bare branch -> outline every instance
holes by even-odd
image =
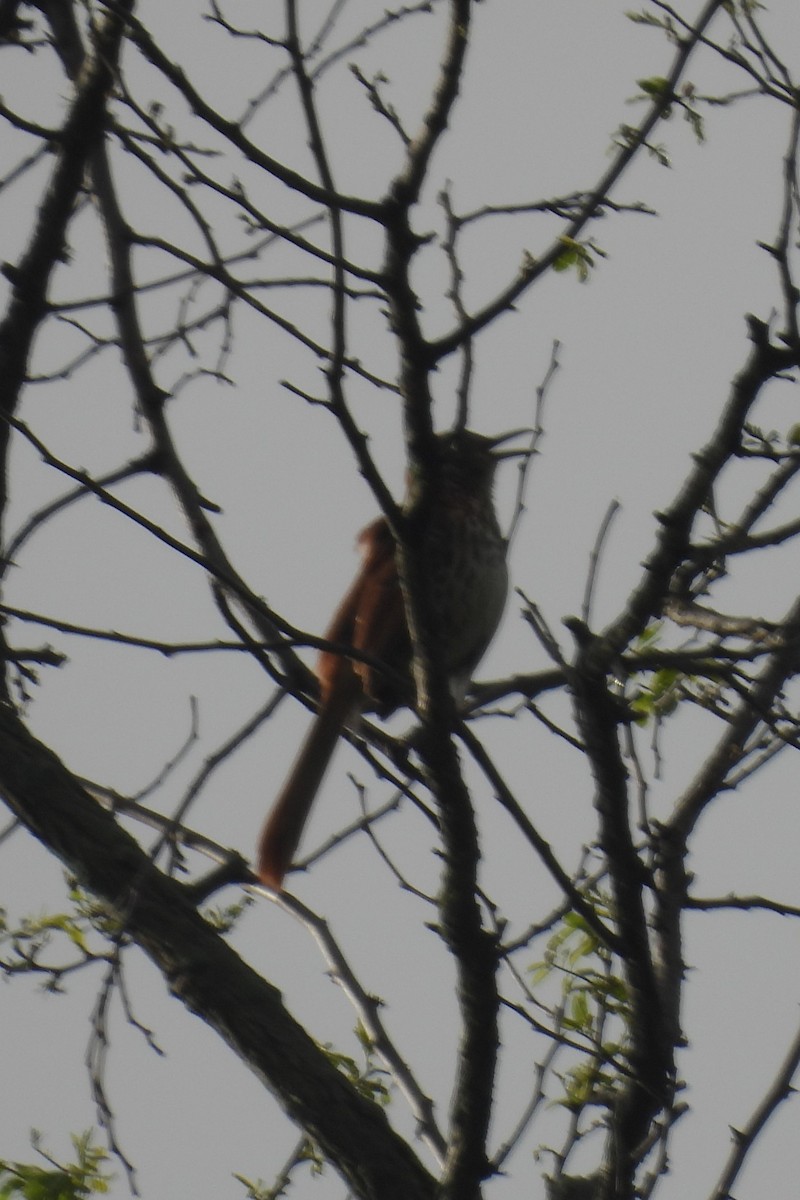
[[[800,1032],[799,1030],[790,1046],[785,1058],[762,1100],[743,1129],[732,1128],[733,1148],[715,1189],[711,1194],[710,1200],[728,1200],[734,1183],[760,1135],[778,1106],[795,1093],[792,1082],[800,1066]]]

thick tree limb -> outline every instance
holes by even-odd
[[[0,707],[0,789],[15,816],[75,873],[80,883],[108,904],[128,936],[134,940],[161,971],[171,993],[219,1034],[277,1099],[288,1115],[312,1137],[358,1197],[367,1200],[425,1200],[435,1195],[435,1183],[406,1143],[391,1129],[384,1110],[358,1092],[285,1009],[279,992],[242,960],[190,905],[184,887],[162,874],[108,812],[92,800],[56,756],[30,734],[8,703]]]

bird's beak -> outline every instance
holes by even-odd
[[[520,436],[532,436],[535,432],[532,428],[523,427],[489,439],[490,446],[496,459],[505,459],[515,457],[529,457],[533,452],[533,448],[529,446],[517,449],[498,450],[497,448],[509,441]]]

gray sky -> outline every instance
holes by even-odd
[[[561,369],[548,397],[544,438],[512,556],[513,581],[535,600],[568,650],[561,619],[580,609],[591,546],[609,502],[622,504],[603,555],[593,613],[599,625],[619,611],[653,540],[654,510],[667,505],[688,470],[690,452],[706,441],[747,350],[744,313],[767,317],[780,300],[774,266],[755,242],[773,238],[780,209],[780,164],[791,114],[755,98],[708,114],[706,145],[677,116],[656,131],[669,150],[672,170],[642,158],[614,194],[618,202],[644,201],[660,215],[626,214],[598,222],[590,232],[605,254],[588,284],[552,273],[478,341],[472,425],[489,433],[531,422],[533,393],[559,340]],[[205,378],[184,386],[168,412],[196,479],[223,513],[216,524],[236,565],[274,607],[302,627],[319,632],[355,569],[354,537],[376,506],[331,418],[280,388],[281,379],[320,392],[319,364],[274,328],[237,311],[231,389]],[[458,209],[542,199],[590,188],[606,167],[613,129],[640,119],[635,80],[665,73],[673,53],[659,34],[626,21],[622,6],[582,0],[489,0],[477,8],[467,82],[416,227],[439,225],[436,191],[450,179]],[[232,1173],[270,1180],[297,1137],[259,1085],[207,1029],[166,996],[162,978],[136,953],[128,964],[135,1013],[167,1054],[159,1059],[116,1012],[107,1082],[123,1147],[136,1164],[144,1196],[239,1197]],[[784,920],[743,914],[688,917],[685,1024],[689,1047],[679,1062],[692,1111],[676,1129],[662,1197],[707,1196],[729,1151],[729,1127],[745,1122],[773,1076],[797,1023],[800,934]],[[189,695],[197,697],[201,740],[158,793],[157,804],[170,812],[208,755],[267,700],[266,677],[231,656],[173,658],[46,634],[71,660],[61,671],[45,671],[30,708],[31,727],[76,770],[128,794],[143,788],[176,753],[190,730]],[[325,915],[366,989],[387,999],[386,1024],[445,1115],[454,1042],[450,964],[423,922],[433,914],[397,891],[364,837],[291,883],[305,904]],[[169,640],[221,636],[197,567],[177,560],[116,514],[88,502],[42,531],[24,550],[6,600],[60,618]],[[39,1128],[53,1154],[67,1156],[66,1133],[93,1125],[95,1114],[82,1064],[99,970],[69,980],[67,997],[45,997],[24,980],[0,992],[0,1049],[13,1090],[0,1103],[2,1157],[29,1159],[28,1129]],[[698,894],[754,893],[796,899],[796,766],[788,752],[751,788],[719,801],[697,835],[692,862]],[[590,784],[579,757],[536,727],[498,720],[480,729],[538,827],[570,870],[594,827]],[[72,379],[29,392],[26,419],[64,459],[99,473],[142,447],[119,366],[106,354]],[[282,989],[290,1009],[320,1041],[355,1055],[352,1013],[307,930],[261,898],[233,936],[238,950]],[[290,703],[212,779],[190,814],[192,826],[249,854],[262,818],[306,727],[306,713]],[[219,36],[185,0],[163,7],[149,0],[138,12],[233,118],[264,77],[263,50],[238,41],[219,61]],[[379,196],[399,159],[399,147],[344,68],[325,77],[323,112],[341,190]],[[475,796],[485,840],[485,885],[519,927],[558,899],[543,871],[538,876],[484,784]],[[409,21],[404,29],[351,56],[368,76],[384,69],[393,102],[412,128],[439,53],[441,26],[436,16]],[[464,248],[468,303],[476,307],[514,274],[524,249],[536,256],[558,229],[552,218],[534,215],[479,227]],[[65,904],[61,872],[40,847],[19,833],[4,847],[2,900],[19,913],[57,910]],[[790,1196],[800,1169],[796,1106],[780,1110],[736,1189],[737,1200]],[[652,787],[653,812],[667,811],[713,737],[713,725],[691,713],[665,730],[663,779]],[[541,1053],[507,1017],[494,1140],[506,1137],[530,1088],[534,1063]],[[777,617],[795,596],[797,572],[764,558],[730,580],[732,608]],[[356,382],[353,405],[394,488],[403,477],[398,411],[392,396]],[[356,771],[376,803],[384,794],[344,747],[307,831],[309,850],[359,812],[347,771]],[[384,826],[386,845],[419,885],[434,890],[438,867],[425,826],[405,812]],[[37,121],[58,120],[66,84],[43,90],[37,62],[13,55],[3,97]],[[511,598],[503,629],[480,671],[482,678],[547,666]],[[59,298],[101,290],[104,258],[90,212],[76,221],[73,262],[55,283]],[[151,206],[152,187],[129,162],[115,162],[134,224],[189,239],[177,210]],[[280,99],[251,124],[249,134],[299,166],[308,165],[296,108]],[[22,446],[13,479],[16,520],[64,486]],[[450,329],[454,319],[442,297],[445,263],[431,249],[416,278],[430,334]],[[13,221],[0,230],[2,257],[13,261],[26,238],[43,173],[19,187]],[[391,342],[358,310],[353,341],[372,369],[392,372]],[[147,481],[126,486],[124,499],[184,535],[167,495]],[[688,76],[701,93],[733,90],[746,82],[708,53],[698,57]],[[800,43],[800,11],[778,0],[763,24],[774,45],[791,53]],[[530,1141],[486,1196],[517,1200],[531,1192]],[[784,430],[797,419],[796,390],[772,387],[758,418],[763,427]],[[37,366],[53,368],[81,339],[62,329],[39,343]],[[436,383],[439,424],[447,425],[457,363],[447,362]],[[326,1182],[298,1181],[293,1197],[342,1196],[343,1186],[329,1171]],[[158,367],[161,385],[169,389],[192,364],[173,355]],[[497,502],[507,521],[513,506],[514,468],[500,479]],[[728,500],[746,496],[754,475],[745,468],[726,482]],[[263,19],[263,5],[241,0],[235,17],[245,27]],[[357,29],[374,5],[349,5],[341,29]],[[143,100],[149,75],[129,51],[126,64]],[[289,298],[283,311],[313,322],[308,299]],[[168,120],[181,121],[182,108],[161,85]],[[390,1113],[404,1131],[412,1124],[399,1095]],[[155,295],[147,315],[158,328],[166,301]],[[278,219],[292,219],[291,200],[276,191]],[[536,1136],[545,1139],[559,1121],[552,1111]],[[285,269],[280,252],[263,263],[280,276]],[[354,232],[356,253],[366,259],[373,249]],[[119,1174],[112,1200],[128,1194]]]

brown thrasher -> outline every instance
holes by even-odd
[[[352,724],[361,711],[375,711],[384,716],[414,700],[410,674],[412,651],[395,554],[395,540],[383,516],[365,528],[358,538],[362,567],[334,615],[325,637],[328,642],[347,645],[384,665],[386,670],[331,650],[321,650],[316,667],[320,696],[318,711],[287,780],[264,825],[259,842],[257,872],[261,881],[279,891],[299,841],[313,802],[343,728]],[[454,696],[461,698],[499,623],[507,595],[506,542],[499,527],[492,499],[493,476],[499,459],[529,453],[521,450],[498,451],[498,446],[523,430],[492,439],[464,429],[436,436],[437,461],[432,464],[428,514],[418,551],[429,582],[430,617]],[[403,512],[412,512],[419,489],[411,477]]]

